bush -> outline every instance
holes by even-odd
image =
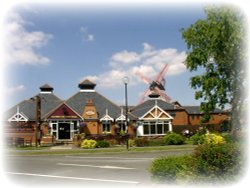
[[[204,134],[200,135],[197,133],[190,137],[191,141],[192,140],[193,145],[203,144],[205,141],[205,135]]]
[[[221,144],[225,143],[225,141],[223,137],[219,135],[213,134],[206,134],[205,137],[205,143],[208,144]]]
[[[221,144],[204,144],[197,147],[192,155],[181,156],[173,157],[168,157],[156,159],[152,162],[150,170],[154,178],[163,181],[167,181],[186,183],[226,183],[235,181],[242,176],[244,163],[244,157],[238,144],[227,143]]]
[[[135,146],[140,147],[148,146],[149,144],[149,142],[147,138],[143,137],[141,138],[135,138],[134,143],[135,141]]]
[[[110,143],[107,141],[103,140],[99,140],[98,142],[97,140],[96,147],[99,148],[105,148],[110,147]]]
[[[97,147],[96,146],[97,142],[96,141],[91,139],[89,140],[90,139],[87,139],[83,140],[81,144],[81,148],[89,149]]]
[[[218,179],[229,180],[235,178],[239,173],[242,167],[242,154],[239,147],[237,145],[233,144],[228,144],[223,143],[225,144],[206,144],[198,146],[195,151],[193,155],[195,159],[196,163],[196,167],[197,173],[201,176],[206,177],[207,180],[213,180]]]
[[[165,145],[164,142],[163,138],[158,138],[154,139],[150,139],[148,145],[151,146],[161,146]]]
[[[111,147],[112,146],[113,146],[118,144],[117,140],[113,139],[108,140],[107,141]]]
[[[185,139],[182,135],[175,133],[170,133],[166,135],[163,139],[164,143],[167,145],[179,145],[184,144],[185,140]]]
[[[128,144],[129,142],[129,147],[134,147],[135,145],[135,140],[131,139],[129,139],[129,140]]]
[[[211,134],[209,133],[200,135],[200,134],[197,133],[190,138],[192,141],[194,145],[203,144],[220,144],[225,143],[226,139],[225,141],[224,137],[216,134],[211,133],[213,134]]]
[[[166,182],[172,181],[172,182],[176,180],[178,174],[189,169],[192,163],[192,156],[189,155],[185,155],[183,156],[165,157],[157,159],[155,159],[152,163],[150,170],[150,171],[153,175],[154,178],[161,181],[168,181]]]

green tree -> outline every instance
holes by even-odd
[[[207,122],[210,118],[210,113],[218,107],[224,109],[226,105],[231,105],[232,127],[233,133],[238,127],[241,108],[244,101],[244,89],[246,86],[246,69],[245,65],[246,57],[245,49],[246,49],[245,41],[247,41],[245,33],[244,16],[236,7],[220,6],[205,7],[206,19],[199,19],[187,29],[182,29],[182,36],[186,43],[188,49],[186,63],[187,68],[191,71],[195,71],[199,68],[204,69],[204,73],[191,78],[191,87],[196,90],[195,99],[202,99],[200,108],[204,115],[202,122]]]

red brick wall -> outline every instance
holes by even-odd
[[[172,124],[173,126],[180,125],[185,125],[189,124],[188,121],[188,115],[186,111],[184,110],[180,111],[176,111],[175,113],[175,116],[173,117],[174,119],[172,120]]]

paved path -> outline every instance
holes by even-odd
[[[49,155],[43,156],[39,155],[35,156],[5,156],[4,159],[6,162],[5,173],[11,182],[19,186],[34,186],[38,185],[45,186],[47,185],[52,186],[104,186],[113,186],[117,187],[126,186],[124,187],[133,186],[139,186],[143,187],[147,186],[154,187],[156,183],[151,179],[151,175],[148,170],[153,159],[157,157],[169,155],[181,155],[185,153],[190,153],[191,151],[184,150],[186,151],[169,151],[149,152],[141,153],[143,152],[125,153],[98,153],[92,154],[70,155],[63,155],[53,156]]]

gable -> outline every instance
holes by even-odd
[[[81,117],[73,110],[67,105],[64,103],[62,104],[54,110],[50,114],[47,119],[81,119]]]
[[[25,115],[20,112],[17,112],[17,113],[12,116],[12,117],[7,120],[10,122],[27,122],[28,120],[28,119]]]
[[[148,120],[152,120],[156,119],[165,120],[173,119],[173,117],[169,115],[169,114],[160,108],[160,107],[156,105],[148,111],[141,117],[138,119]]]

